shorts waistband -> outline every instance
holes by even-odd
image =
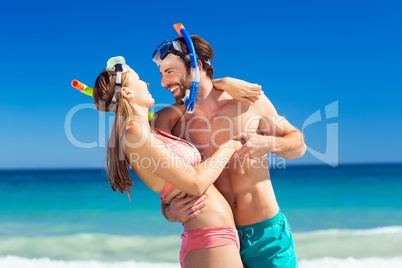
[[[280,209],[279,208],[279,212],[274,216],[268,219],[254,224],[243,226],[236,226],[236,229],[239,231],[243,231],[248,229],[252,229],[255,230],[255,231],[264,229],[268,227],[272,226],[277,223],[281,220],[283,219],[284,215]]]

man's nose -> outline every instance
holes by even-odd
[[[167,86],[167,80],[163,75],[161,81],[161,86],[164,87],[165,87],[166,84]]]

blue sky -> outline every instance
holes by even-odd
[[[305,126],[304,131],[308,148],[324,154],[336,141],[327,139],[327,125],[337,126],[337,154],[340,163],[402,162],[402,111],[401,107],[402,87],[402,3],[397,1],[203,1],[199,2],[161,1],[13,1],[2,7],[0,22],[2,61],[0,68],[2,97],[0,101],[0,169],[37,168],[103,167],[105,157],[104,138],[98,139],[109,130],[100,131],[98,112],[92,108],[92,99],[70,87],[71,80],[77,79],[91,86],[110,57],[120,55],[125,57],[129,65],[137,71],[142,79],[150,83],[150,89],[158,105],[174,102],[171,94],[161,87],[159,71],[151,59],[153,48],[163,40],[177,38],[173,23],[183,23],[190,34],[200,35],[212,45],[215,51],[215,77],[231,76],[260,84],[281,115],[301,130],[311,116],[321,112],[321,121]],[[71,129],[75,139],[85,143],[96,142],[95,148],[77,148],[66,136],[65,123],[68,113],[78,105],[88,107],[77,112],[71,120]],[[324,164],[309,151],[303,158],[286,162],[288,164]],[[330,116],[324,112],[329,104]],[[106,114],[107,122],[111,121],[111,114]]]

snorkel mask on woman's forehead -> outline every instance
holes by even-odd
[[[117,108],[117,103],[118,103],[121,86],[121,74],[126,72],[129,71],[129,66],[125,63],[125,59],[121,56],[116,56],[118,57],[113,57],[108,60],[107,64],[106,71],[111,74],[116,74],[116,82],[114,95],[110,104],[109,105],[109,110],[112,112],[116,112]]]

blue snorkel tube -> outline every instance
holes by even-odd
[[[185,39],[187,45],[189,50],[191,61],[191,69],[192,79],[191,86],[190,90],[186,89],[186,96],[184,97],[184,101],[187,113],[192,114],[194,113],[195,106],[196,102],[200,79],[200,72],[198,66],[199,66],[197,60],[197,55],[195,51],[194,45],[190,36],[187,32],[182,24],[174,24],[174,27],[178,34]]]

